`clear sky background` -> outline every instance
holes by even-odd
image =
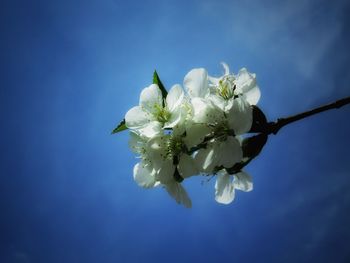
[[[254,190],[249,193],[238,192],[234,202],[226,207],[214,201],[214,179],[208,182],[201,176],[184,182],[194,204],[190,210],[177,205],[163,189],[147,190],[138,187],[132,179],[132,169],[137,160],[128,148],[128,132],[113,136],[109,133],[123,117],[127,110],[138,103],[140,91],[151,83],[153,70],[157,69],[161,78],[168,88],[175,83],[181,84],[186,73],[194,67],[206,67],[214,76],[223,73],[219,63],[225,60],[236,73],[243,66],[256,73],[263,97],[259,104],[270,120],[296,113],[350,95],[350,25],[349,20],[350,4],[345,1],[300,0],[276,1],[126,1],[70,0],[36,1],[5,0],[0,2],[0,156],[0,263],[124,262],[349,262],[350,258],[350,141],[350,106],[324,113],[284,128],[278,135],[270,138],[261,155],[246,168],[254,180]]]

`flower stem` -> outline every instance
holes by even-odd
[[[207,136],[206,136],[203,141],[199,144],[193,147],[189,150],[188,150],[187,154],[191,155],[192,154],[198,150],[204,148],[206,148],[209,141],[215,138],[216,138],[218,137],[214,135],[216,134],[212,134]]]
[[[280,129],[285,126],[289,124],[300,120],[311,116],[331,109],[337,109],[345,105],[350,104],[350,97],[346,97],[346,98],[341,99],[334,102],[314,109],[285,118],[280,118],[275,122],[271,122],[267,123],[266,129],[263,133],[268,134],[266,135],[273,134],[277,134]]]

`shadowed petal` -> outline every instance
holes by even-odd
[[[146,147],[148,156],[152,162],[155,169],[158,170],[160,169],[166,159],[167,153],[167,147],[166,147],[169,137],[170,136],[163,135],[161,136],[156,136],[147,141]]]
[[[191,208],[192,206],[191,200],[190,199],[186,191],[182,186],[181,184],[174,181],[165,185],[165,187],[170,196],[174,198],[175,199],[177,203],[184,205],[187,208]]]
[[[156,172],[156,179],[162,183],[163,184],[167,184],[170,182],[174,181],[175,166],[173,165],[173,161],[171,160],[164,160],[161,164],[159,168]]]
[[[229,168],[236,164],[236,163],[241,161],[243,157],[243,153],[239,141],[235,138],[231,136],[229,137],[228,137],[226,141],[220,143],[220,151],[219,149],[220,157],[220,164],[224,166],[225,168]]]
[[[133,152],[139,154],[142,147],[144,147],[145,143],[145,141],[138,133],[131,131],[130,133],[130,137],[128,143],[129,146]]]
[[[228,204],[232,202],[234,199],[235,195],[234,186],[232,182],[229,174],[225,173],[222,172],[217,175],[217,178],[215,186],[215,200],[220,203],[224,204]]]
[[[202,142],[205,138],[212,130],[206,123],[199,123],[187,122],[186,125],[186,136],[184,140],[188,148],[189,147],[190,148],[195,146]]]
[[[253,185],[251,176],[246,173],[243,171],[240,172],[234,175],[234,187],[239,190],[241,190],[247,192],[253,190]]]
[[[180,157],[179,163],[178,166],[178,170],[180,174],[184,179],[196,174],[198,174],[198,170],[195,166],[192,157],[186,154],[182,154]]]
[[[211,173],[213,169],[216,165],[216,154],[213,145],[208,145],[206,148],[202,149],[199,150],[196,154],[194,158],[194,162],[196,166],[198,169],[199,170],[203,172]]]
[[[140,186],[146,188],[151,188],[156,186],[156,181],[154,175],[154,173],[145,165],[141,162],[142,163],[137,163],[134,167],[133,172],[133,176],[136,183]]]

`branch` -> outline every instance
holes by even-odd
[[[229,171],[234,173],[240,170],[259,154],[265,144],[267,140],[267,136],[271,134],[277,134],[280,129],[285,126],[289,124],[300,120],[319,113],[332,109],[336,109],[348,104],[350,104],[350,97],[346,97],[337,101],[314,109],[292,116],[284,118],[280,118],[275,122],[266,122],[265,116],[258,107],[255,113],[258,114],[256,124],[254,124],[258,126],[254,128],[252,133],[259,134],[245,139],[246,144],[242,145],[244,150],[245,156],[249,158],[247,161],[239,163],[229,169]],[[199,144],[184,152],[190,155],[202,148],[206,148],[208,144],[211,140],[219,138],[226,135],[213,133],[206,136],[203,141]],[[234,132],[229,130],[228,136],[234,136]]]
[[[266,129],[263,133],[268,134],[266,135],[273,134],[277,134],[280,129],[285,126],[289,124],[300,120],[319,113],[332,109],[337,109],[345,105],[350,104],[350,97],[346,97],[346,98],[341,99],[332,103],[307,111],[293,116],[278,119],[276,122],[271,122],[267,123]]]

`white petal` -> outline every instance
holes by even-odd
[[[236,135],[244,134],[250,130],[252,123],[253,116],[252,115],[252,109],[249,103],[244,99],[240,97],[235,99],[234,98],[233,104],[231,108],[227,113],[227,117],[229,124],[230,128],[233,129]]]
[[[150,85],[150,86],[143,89],[140,96],[140,101],[139,103],[141,107],[145,110],[150,113],[154,112],[155,108],[154,106],[157,105],[162,105],[163,101],[161,90],[159,89],[158,85],[154,84]]]
[[[218,96],[213,94],[209,96],[208,99],[212,101],[212,103],[222,110],[222,111],[226,111],[227,106],[230,101],[231,103],[231,100],[229,101],[226,100],[220,96]]]
[[[184,93],[180,85],[176,84],[170,90],[166,98],[166,100],[167,106],[170,112],[172,112],[178,108],[182,103],[184,98]]]
[[[253,184],[251,176],[246,173],[242,171],[234,175],[234,187],[239,190],[241,190],[247,192],[253,190]]]
[[[229,68],[228,64],[224,63],[226,62],[221,62],[222,67],[223,65],[224,71],[224,75],[228,75],[229,73]]]
[[[195,166],[194,162],[191,156],[190,156],[186,154],[182,154],[180,157],[178,166],[178,170],[182,178],[187,178],[193,175],[195,175],[199,173]]]
[[[209,144],[206,148],[198,150],[194,157],[194,162],[198,170],[202,172],[208,173],[212,173],[216,165],[216,155],[214,147],[212,144]]]
[[[256,105],[258,102],[261,96],[261,94],[260,90],[258,86],[255,86],[255,87],[251,89],[245,93],[243,95],[250,105]]]
[[[163,184],[167,184],[170,182],[174,181],[175,166],[173,165],[173,161],[171,160],[163,160],[160,164],[160,166],[158,170],[156,171],[155,178]]]
[[[231,177],[229,174],[225,173],[218,173],[217,178],[215,186],[215,200],[220,203],[224,204],[228,204],[232,202],[234,199],[235,195],[234,186],[232,182],[231,181]]]
[[[149,114],[148,114],[144,111],[138,106],[136,106],[132,108],[126,113],[125,118],[126,126],[131,129],[135,129],[141,127],[142,127],[151,121],[151,118]]]
[[[193,122],[207,124],[212,124],[220,122],[224,119],[224,115],[221,109],[212,103],[212,101],[207,99],[197,98],[193,98],[191,101],[193,108]]]
[[[203,123],[186,122],[186,136],[184,139],[185,143],[189,149],[197,145],[202,142],[207,135],[209,135],[212,130],[207,124]]]
[[[186,117],[187,113],[186,112],[182,112],[179,116],[181,117],[175,122],[176,124],[172,126],[172,133],[174,137],[179,137],[184,135],[186,131],[186,124],[185,126],[186,121]]]
[[[199,97],[204,98],[209,94],[208,79],[207,71],[203,68],[195,68],[197,69],[193,69],[188,73],[187,74],[184,79],[184,85],[190,97],[194,98],[195,97]]]
[[[197,123],[206,123],[210,122],[208,121],[209,115],[207,114],[211,112],[213,108],[211,102],[212,101],[208,101],[201,98],[193,98],[191,101],[193,109],[193,121]]]
[[[169,121],[164,124],[164,128],[172,128],[185,120],[187,112],[180,106],[180,107],[175,108],[173,112],[171,112],[171,115]]]
[[[220,77],[218,78],[210,76],[208,76],[208,79],[210,83],[209,86],[212,92],[214,92],[216,90],[216,86],[218,85],[221,78]]]
[[[167,144],[170,137],[169,135],[164,135],[160,136],[157,136],[149,140],[146,145],[146,150],[151,163],[156,172],[155,176],[156,180],[164,184],[174,180],[175,167],[173,164],[173,160],[167,156]]]
[[[158,135],[162,134],[162,125],[160,122],[156,121],[151,121],[141,128],[138,128],[137,130],[140,134],[149,138],[151,138]]]
[[[187,208],[191,208],[192,204],[190,199],[186,191],[182,186],[181,184],[174,181],[170,183],[165,185],[165,187],[170,196],[174,198],[175,199],[177,203],[182,204]]]
[[[140,152],[140,148],[145,144],[145,140],[137,133],[132,131],[130,133],[130,137],[128,142],[129,146],[133,152],[139,154]]]
[[[219,148],[220,159],[219,164],[224,166],[226,168],[230,168],[236,163],[241,161],[243,157],[243,154],[239,141],[235,138],[231,136],[229,137],[228,137],[226,141],[220,143],[220,150]]]
[[[170,137],[166,135],[162,135],[160,136],[156,136],[152,138],[148,141],[146,145],[146,149],[148,156],[152,163],[154,168],[158,170],[162,167],[163,163],[166,159],[167,152],[167,148],[166,146],[169,138]]]
[[[156,182],[153,171],[150,170],[145,164],[141,163],[137,163],[134,167],[133,171],[133,175],[134,179],[139,186],[146,188],[151,188],[156,186]]]
[[[236,81],[235,81],[237,89],[238,92],[245,93],[252,89],[256,86],[256,75],[253,73],[248,72],[246,68],[242,68],[238,73],[236,77]]]

